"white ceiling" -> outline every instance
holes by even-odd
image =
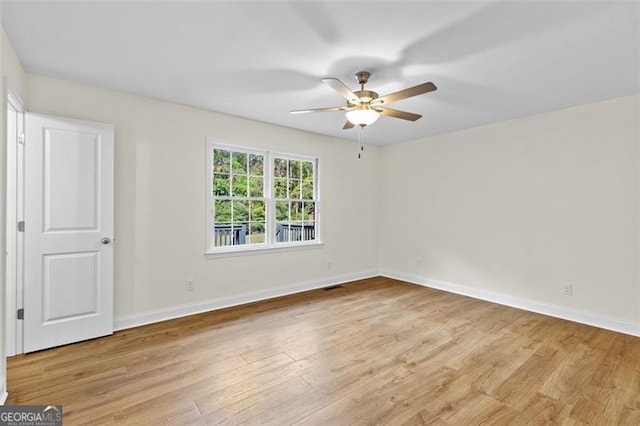
[[[309,1],[251,2],[241,1],[35,2],[3,1],[2,23],[27,72],[63,78],[332,136],[357,140],[357,129],[341,130],[345,120],[342,112],[290,115],[288,110],[343,105],[345,101],[320,79],[335,76],[356,90],[354,73],[362,69],[373,73],[367,88],[381,95],[431,80],[439,91],[395,103],[392,107],[424,115],[417,123],[382,117],[364,132],[365,143],[388,144],[640,92],[640,2],[558,2],[456,2],[383,2]]]

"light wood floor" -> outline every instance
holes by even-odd
[[[118,332],[113,336],[8,359],[9,404],[63,404],[65,425],[119,423],[136,425],[155,424],[302,424],[306,425],[401,424],[551,424],[640,425],[640,339],[620,334],[387,279],[375,278],[327,291],[320,290]]]

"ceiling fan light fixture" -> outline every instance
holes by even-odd
[[[372,109],[367,105],[358,105],[355,109],[347,112],[346,117],[348,121],[355,125],[366,126],[373,124],[379,117],[380,113]]]
[[[322,78],[324,82],[345,98],[347,102],[346,106],[297,110],[290,111],[291,114],[297,114],[315,112],[346,111],[346,122],[343,127],[344,131],[356,126],[364,127],[372,124],[382,115],[403,120],[414,121],[420,119],[421,115],[386,107],[391,103],[437,90],[435,84],[428,82],[379,97],[377,93],[369,90],[365,90],[364,86],[368,81],[370,73],[366,71],[361,71],[355,74],[361,89],[354,92],[350,88],[337,78]]]

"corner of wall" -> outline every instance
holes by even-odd
[[[4,332],[6,323],[5,318],[5,300],[4,295],[6,292],[6,284],[4,270],[4,264],[0,268],[0,281],[2,297],[0,301],[0,334],[3,336],[0,340],[0,356],[2,359],[0,363],[0,405],[4,405],[7,397],[7,382],[6,378],[7,374],[6,365],[6,337]],[[6,135],[5,124],[7,114],[6,107],[4,80],[4,71],[3,50],[5,36],[4,29],[0,23],[0,90],[3,95],[2,105],[0,109],[0,135]],[[5,165],[1,164],[0,169],[4,172],[0,174],[0,186],[6,186],[4,175]],[[0,245],[3,245],[5,237],[4,226],[0,232]],[[0,138],[6,146],[5,136]],[[0,1],[0,15],[1,17],[2,5]]]

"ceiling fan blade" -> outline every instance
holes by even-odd
[[[375,107],[374,110],[378,111],[382,115],[388,116],[392,117],[411,121],[415,121],[422,117],[422,115],[412,113],[384,107]]]
[[[339,111],[343,111],[351,109],[353,109],[346,106],[341,106],[343,107],[335,107],[319,108],[313,109],[297,110],[293,110],[289,112],[292,114],[299,114],[317,112],[324,112]]]
[[[339,93],[346,99],[351,102],[356,103],[360,103],[359,97],[354,93],[343,83],[339,80],[335,78],[324,78],[322,81],[331,87]]]
[[[372,101],[372,105],[387,104],[411,97],[426,93],[437,90],[437,87],[432,82],[428,82],[419,85],[386,95],[378,98]]]
[[[354,124],[349,121],[347,121],[343,127],[344,130],[353,128],[354,126]]]

